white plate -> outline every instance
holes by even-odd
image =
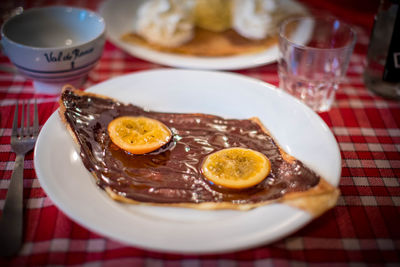
[[[279,52],[277,45],[271,47],[258,53],[252,54],[234,56],[220,57],[201,57],[181,55],[156,51],[139,45],[129,44],[120,40],[121,36],[127,32],[131,32],[134,24],[134,18],[137,8],[143,0],[131,1],[133,0],[106,0],[100,7],[99,12],[106,21],[107,29],[107,38],[118,47],[136,57],[156,63],[169,66],[183,68],[207,69],[220,70],[230,70],[254,67],[274,62],[277,60]],[[282,1],[289,11],[292,8],[306,10],[301,4],[291,0]],[[308,35],[311,30],[306,27],[300,27],[295,34]]]
[[[83,165],[71,137],[55,112],[43,126],[36,144],[34,158],[35,169],[41,185],[50,198],[61,210],[78,223],[93,231],[131,245],[153,250],[183,253],[213,253],[231,251],[268,243],[286,236],[300,228],[313,219],[305,212],[279,203],[244,212],[227,210],[213,211],[204,211],[181,208],[152,207],[120,204],[108,198],[103,191],[96,186],[93,178]],[[144,71],[112,79],[92,87],[89,91],[110,96],[151,110],[170,112],[210,113],[228,118],[248,118],[257,115],[283,148],[289,153],[300,159],[334,185],[338,186],[341,170],[341,159],[337,143],[329,129],[317,114],[297,100],[271,85],[257,80],[236,74],[219,72],[171,69]]]

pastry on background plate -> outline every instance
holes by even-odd
[[[277,33],[279,23],[289,16],[301,15],[307,12],[304,7],[293,0],[210,0],[149,0],[142,3],[134,15],[133,30],[120,37],[125,42],[143,46],[162,52],[175,53],[189,55],[210,57],[229,56],[248,53],[259,52],[277,44]]]
[[[183,207],[199,209],[226,209],[247,210],[272,203],[284,203],[297,207],[317,216],[335,205],[339,194],[338,189],[330,184],[300,161],[284,152],[257,118],[243,119],[228,119],[213,115],[154,112],[101,95],[77,90],[67,86],[63,90],[60,99],[59,115],[78,147],[83,164],[95,179],[98,186],[103,189],[112,199],[126,203],[149,205]]]

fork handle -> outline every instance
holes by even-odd
[[[17,154],[14,169],[11,178],[1,219],[0,220],[0,256],[13,256],[18,252],[22,245],[23,227],[23,178],[24,156],[23,154]]]

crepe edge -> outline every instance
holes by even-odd
[[[164,203],[142,202],[130,199],[122,196],[115,192],[109,187],[105,188],[106,193],[114,200],[122,203],[149,206],[164,206],[171,207],[192,208],[200,210],[220,210],[225,209],[245,211],[275,203],[285,204],[304,211],[310,214],[314,218],[316,218],[335,206],[340,193],[339,189],[330,184],[321,177],[319,184],[306,191],[298,192],[292,192],[288,193],[279,199],[270,200],[257,203],[239,204],[235,204],[228,202],[216,202],[188,203]]]

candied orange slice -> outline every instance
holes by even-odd
[[[269,159],[263,154],[255,150],[244,148],[236,147],[234,148],[229,148],[217,151],[206,157],[202,166],[203,175],[209,180],[217,185],[229,188],[238,189],[247,188],[256,185],[266,178],[272,168]]]
[[[113,143],[122,149],[133,154],[144,154],[156,150],[166,144],[171,140],[172,134],[170,130],[166,125],[159,121],[154,119],[141,116],[136,117],[132,116],[122,116],[111,121],[108,126],[109,135]]]

